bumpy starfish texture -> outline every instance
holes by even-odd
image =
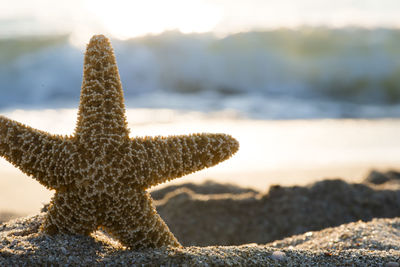
[[[127,247],[136,248],[171,246],[181,246],[177,240],[157,213],[147,190],[150,187],[213,165],[227,159],[238,150],[239,143],[229,135],[221,134],[196,134],[180,136],[130,138],[126,120],[122,88],[113,50],[108,39],[101,35],[92,37],[87,47],[84,62],[84,70],[77,124],[75,132],[72,136],[58,136],[34,129],[0,115],[0,155],[24,172],[37,180],[47,188],[55,190],[42,231],[48,234],[65,233],[89,235],[93,231],[101,227]]]

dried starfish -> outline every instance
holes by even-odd
[[[138,248],[170,246],[181,246],[157,212],[147,191],[150,187],[216,164],[227,159],[238,150],[239,143],[229,135],[221,134],[196,134],[179,136],[130,138],[126,120],[123,93],[115,57],[109,40],[102,35],[92,36],[87,48],[84,61],[84,70],[77,124],[75,132],[72,136],[58,136],[26,126],[0,115],[0,155],[24,172],[37,180],[47,188],[55,190],[42,230],[46,234],[66,233],[88,235],[100,227],[116,238],[124,245],[133,249]]]

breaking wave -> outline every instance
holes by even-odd
[[[205,111],[225,109],[232,109],[247,116],[261,118],[367,117],[400,117],[400,31],[393,29],[371,29],[349,28],[339,29],[317,28],[304,28],[296,30],[281,29],[271,31],[238,33],[220,39],[211,34],[195,34],[185,35],[178,32],[167,32],[160,35],[137,38],[125,41],[113,40],[127,104],[143,107],[163,107],[181,109],[196,109]],[[83,52],[69,43],[68,36],[0,39],[0,108],[33,107],[74,107],[78,104],[82,73]]]

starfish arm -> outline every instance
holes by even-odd
[[[89,143],[95,138],[107,137],[120,138],[124,139],[129,137],[129,133],[125,116],[125,110],[123,92],[115,56],[111,45],[109,41],[105,36],[98,35],[92,37],[85,53],[83,77],[77,125],[75,132],[77,138],[83,142]]]
[[[78,194],[72,191],[65,191],[64,193],[56,192],[52,199],[47,212],[47,216],[45,221],[41,227],[42,231],[48,234],[53,235],[59,233],[66,233],[84,235],[88,235],[97,228],[96,210],[91,205],[90,201]]]
[[[205,168],[213,166],[231,157],[239,149],[239,143],[229,135],[223,134],[213,134],[204,133],[198,134],[176,136],[145,138],[132,140],[133,153],[138,154],[137,158],[143,158],[140,162],[140,169],[145,171],[141,179],[145,179],[139,183],[144,184],[147,188],[191,173]]]
[[[67,148],[66,141],[59,137],[53,136],[2,116],[0,116],[0,155],[18,168],[27,175],[31,175],[43,185],[51,189],[55,189],[68,183],[65,175],[67,156],[66,157]]]
[[[162,219],[157,213],[149,193],[145,192],[137,193],[135,200],[127,201],[128,205],[118,210],[112,210],[106,213],[103,218],[104,222],[102,226],[114,237],[118,239],[122,244],[132,249],[167,247],[165,246],[177,247],[181,247],[181,245]]]

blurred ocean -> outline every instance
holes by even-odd
[[[124,41],[112,40],[116,54],[125,95],[127,108],[162,108],[208,112],[233,112],[239,117],[257,119],[358,118],[400,117],[400,31],[393,29],[372,29],[352,28],[332,29],[323,28],[301,28],[297,30],[284,29],[267,31],[238,33],[219,38],[210,33],[204,34],[182,34],[178,32],[166,32],[160,35],[141,37]],[[76,108],[79,100],[82,72],[83,50],[70,44],[68,36],[35,36],[0,39],[0,109],[7,110],[18,108]]]

